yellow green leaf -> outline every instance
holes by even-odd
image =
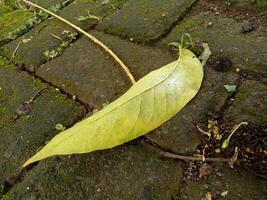
[[[192,52],[184,48],[180,48],[180,55],[178,60],[164,66],[146,75],[135,84],[123,95],[113,102],[109,104],[101,110],[88,118],[76,124],[72,127],[63,131],[57,135],[41,150],[24,164],[24,167],[34,162],[56,155],[61,155],[82,153],[86,153],[98,150],[111,148],[134,139],[147,133],[158,127],[172,117],[178,112],[196,95],[200,88],[203,77],[203,69],[201,63]]]

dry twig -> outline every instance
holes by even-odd
[[[75,25],[67,20],[48,10],[36,4],[26,0],[24,0],[22,1],[31,6],[39,9],[45,12],[46,12],[52,16],[65,23],[73,28],[79,32],[83,34],[87,37],[92,41],[97,44],[101,47],[113,57],[114,59],[123,69],[133,84],[137,83],[136,82],[136,81],[129,69],[119,57],[108,47],[102,42],[96,38],[92,35],[88,33],[79,27]]]

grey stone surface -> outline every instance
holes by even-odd
[[[201,180],[188,183],[183,186],[180,192],[182,200],[193,200],[200,199],[204,198],[208,191],[211,193],[213,199],[237,200],[263,200],[267,198],[267,189],[266,180],[259,178],[254,177],[253,175],[239,168],[238,170],[231,169],[225,165],[220,167],[220,171],[217,172],[222,176],[215,175],[211,175],[206,178],[202,178]],[[228,191],[227,195],[223,198],[221,194],[226,191]]]
[[[240,123],[241,121],[245,121],[249,123],[258,124],[263,124],[267,125],[267,87],[266,85],[261,83],[261,82],[250,80],[245,80],[242,84],[236,97],[234,103],[228,110],[224,119],[232,123]]]
[[[266,47],[267,46],[266,27],[264,29],[264,26],[254,31],[245,34],[241,33],[243,22],[238,22],[231,18],[223,17],[215,15],[209,12],[201,13],[190,18],[186,18],[174,28],[168,36],[162,40],[162,44],[166,45],[171,42],[179,41],[183,33],[189,33],[196,42],[207,42],[211,49],[213,58],[217,56],[224,57],[222,56],[232,59],[235,68],[238,68],[242,70],[251,72],[260,73],[267,76],[267,72]],[[211,26],[207,25],[211,22]]]
[[[159,152],[152,149],[146,145],[134,143],[124,145],[108,150],[96,152],[89,154],[66,157],[59,159],[50,159],[43,162],[37,168],[33,170],[25,177],[23,182],[15,186],[2,200],[13,199],[23,200],[30,199],[80,199],[97,200],[110,199],[123,200],[127,199],[131,200],[142,199],[147,200],[152,199],[157,200],[168,199],[172,199],[178,191],[182,178],[182,169],[179,163],[173,160],[163,159],[159,158]]]

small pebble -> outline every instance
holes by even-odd
[[[248,21],[245,21],[242,26],[242,28],[241,32],[244,33],[250,32],[254,30],[254,27],[252,23]]]

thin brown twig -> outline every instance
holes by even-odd
[[[75,25],[67,20],[48,10],[36,4],[26,0],[23,0],[23,2],[29,5],[44,11],[45,12],[46,12],[52,16],[65,23],[75,29],[79,32],[83,34],[87,37],[92,41],[101,47],[113,57],[116,62],[120,65],[127,75],[133,84],[137,83],[136,82],[136,81],[129,69],[119,57],[108,47],[102,42],[92,35],[88,33],[79,27]]]
[[[193,161],[203,161],[220,162],[227,162],[231,161],[232,158],[211,158],[207,157],[206,159],[206,157],[202,155],[198,156],[188,156],[176,154],[168,152],[161,151],[163,152],[159,153],[161,154],[161,156],[169,158],[184,160]],[[236,161],[240,161],[243,162],[247,160],[243,159],[239,159]]]

